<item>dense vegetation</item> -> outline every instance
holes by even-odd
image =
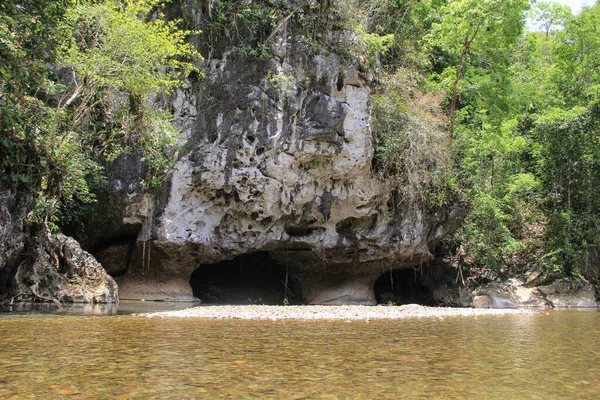
[[[386,0],[289,2],[270,0],[209,1],[187,2],[183,9],[198,8],[205,17],[201,23],[184,14],[181,21],[162,17],[163,2],[158,0],[96,1],[4,0],[0,5],[0,137],[1,187],[34,193],[38,202],[29,219],[59,222],[58,214],[76,203],[93,202],[95,189],[102,185],[102,166],[121,152],[139,153],[149,169],[147,187],[157,187],[177,152],[170,115],[160,108],[160,97],[173,91],[194,68],[191,59],[201,57],[187,44],[197,28],[205,31],[196,44],[209,58],[220,31],[226,29],[238,39],[239,52],[249,57],[269,58],[271,42],[283,22],[289,19],[307,28],[306,42],[318,47],[321,29],[352,29],[357,35],[357,49],[352,53],[381,76],[382,94],[374,96],[375,167],[384,176],[394,175],[404,199],[422,207],[438,208],[462,195],[470,209],[463,225],[444,250],[459,268],[468,270],[472,276],[509,276],[534,270],[546,278],[565,275],[581,277],[597,283],[600,254],[600,103],[600,4],[586,8],[577,16],[559,4],[521,0]],[[532,29],[524,29],[528,16]]]
[[[179,29],[175,21],[167,22],[161,18],[158,0],[134,0],[123,2],[116,0],[94,1],[6,0],[0,6],[0,53],[2,60],[0,71],[0,158],[2,165],[1,186],[37,197],[37,205],[28,218],[32,221],[58,222],[57,215],[77,203],[94,202],[94,190],[100,187],[104,177],[102,171],[104,163],[122,152],[136,153],[142,157],[149,171],[146,184],[150,188],[157,185],[172,161],[176,132],[172,126],[170,115],[160,109],[158,100],[151,101],[150,97],[169,93],[181,84],[193,67],[190,60],[197,54],[185,40],[191,32]],[[152,12],[159,18],[150,19]]]
[[[367,20],[371,30],[395,35],[394,43],[384,55],[383,69],[388,81],[397,79],[399,74],[418,82],[415,94],[405,100],[405,105],[429,99],[426,107],[435,108],[436,94],[442,95],[440,104],[447,115],[447,151],[451,153],[453,167],[443,190],[459,190],[468,200],[469,213],[462,227],[446,249],[458,267],[468,269],[474,279],[482,275],[507,277],[526,272],[535,272],[542,280],[567,275],[598,282],[598,258],[600,239],[600,211],[597,193],[600,182],[599,76],[600,48],[600,4],[586,8],[578,15],[572,15],[568,8],[552,2],[477,0],[410,2],[389,1],[374,2]],[[389,160],[386,153],[389,149],[384,139],[380,152]],[[385,131],[375,131],[385,139],[391,134]],[[526,17],[530,20],[531,28],[525,31]],[[389,115],[380,113],[378,117],[388,119]]]

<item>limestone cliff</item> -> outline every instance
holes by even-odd
[[[203,64],[204,77],[179,91],[173,101],[175,117],[185,143],[164,191],[156,198],[123,188],[131,187],[132,179],[112,177],[113,190],[122,192],[124,226],[141,226],[134,251],[123,250],[121,255],[129,257],[127,272],[118,278],[121,298],[172,299],[190,299],[193,291],[188,282],[195,269],[246,254],[265,253],[285,267],[300,289],[305,302],[321,304],[374,303],[373,284],[384,271],[424,264],[432,258],[431,248],[457,222],[457,211],[437,210],[436,216],[424,208],[407,205],[399,195],[393,179],[383,181],[372,172],[373,140],[370,128],[373,75],[351,52],[357,41],[352,31],[341,29],[324,34],[321,40],[330,45],[317,47],[308,45],[300,27],[290,21],[273,36],[274,55],[267,60],[245,56],[226,40]],[[100,259],[112,250],[109,244],[98,252]]]

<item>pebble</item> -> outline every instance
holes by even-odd
[[[427,307],[413,304],[398,306],[318,306],[314,305],[300,306],[235,305],[211,306],[205,305],[182,310],[139,314],[135,315],[150,317],[200,318],[213,319],[283,320],[291,319],[296,320],[363,320],[368,322],[374,319],[395,319],[436,317],[441,320],[447,317],[464,316],[474,317],[486,315],[500,315],[535,314],[535,311],[526,309],[485,309],[463,308]]]

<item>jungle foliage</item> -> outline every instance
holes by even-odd
[[[582,277],[598,284],[600,241],[600,211],[597,193],[600,182],[599,75],[600,45],[600,4],[585,8],[575,16],[567,7],[551,2],[483,0],[453,0],[407,1],[386,0],[360,3],[365,12],[362,22],[367,32],[383,36],[393,34],[395,38],[387,51],[380,54],[384,91],[374,99],[374,129],[377,167],[387,172],[394,172],[403,189],[412,186],[407,179],[410,158],[419,159],[420,176],[415,187],[423,194],[428,186],[430,192],[459,191],[468,202],[468,214],[458,233],[446,245],[456,265],[471,271],[472,277],[508,276],[535,271],[548,278],[564,275]],[[407,153],[416,135],[405,124],[411,118],[440,122],[440,109],[447,138],[442,143],[436,130],[430,129],[429,144],[416,155]],[[448,163],[436,156],[441,148],[448,154]]]
[[[2,187],[12,190],[32,191],[38,199],[37,206],[30,216],[33,221],[55,221],[57,212],[74,203],[94,202],[94,191],[103,186],[103,164],[123,152],[139,154],[147,168],[146,185],[150,188],[157,186],[172,162],[176,132],[171,123],[171,115],[160,108],[158,98],[172,92],[194,68],[191,60],[199,55],[185,40],[192,32],[179,29],[174,21],[167,22],[162,18],[159,0],[50,1],[42,0],[21,1],[7,0],[0,5],[0,52],[3,62],[0,68],[0,159],[2,163]]]
[[[364,67],[375,71],[381,84],[373,98],[374,168],[378,174],[394,181],[403,200],[425,208],[447,207],[459,193],[468,201],[468,214],[458,233],[445,245],[459,265],[478,275],[509,276],[535,270],[546,276],[571,275],[597,282],[600,256],[600,67],[600,4],[584,8],[578,16],[556,3],[521,0],[308,0],[221,0],[181,1],[171,7],[160,0],[33,0],[0,2],[0,155],[2,188],[34,191],[39,200],[33,219],[46,219],[73,201],[92,202],[95,188],[103,185],[102,164],[122,152],[139,153],[148,167],[147,186],[158,186],[176,151],[171,116],[160,108],[160,97],[173,91],[194,68],[191,61],[201,56],[187,43],[193,43],[206,58],[216,56],[225,41],[246,56],[268,60],[287,20],[303,28],[308,50],[317,51],[333,50],[358,59]],[[325,35],[333,30],[354,31],[355,45],[353,49],[331,49]],[[169,11],[186,9],[180,20]]]

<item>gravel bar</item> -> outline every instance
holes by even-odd
[[[135,314],[139,316],[156,317],[192,318],[221,319],[275,320],[357,320],[388,319],[421,318],[434,317],[440,318],[461,316],[511,315],[520,314],[535,314],[536,311],[525,309],[489,309],[428,307],[412,304],[399,306],[277,306],[255,305],[223,306],[201,306],[175,311]]]

